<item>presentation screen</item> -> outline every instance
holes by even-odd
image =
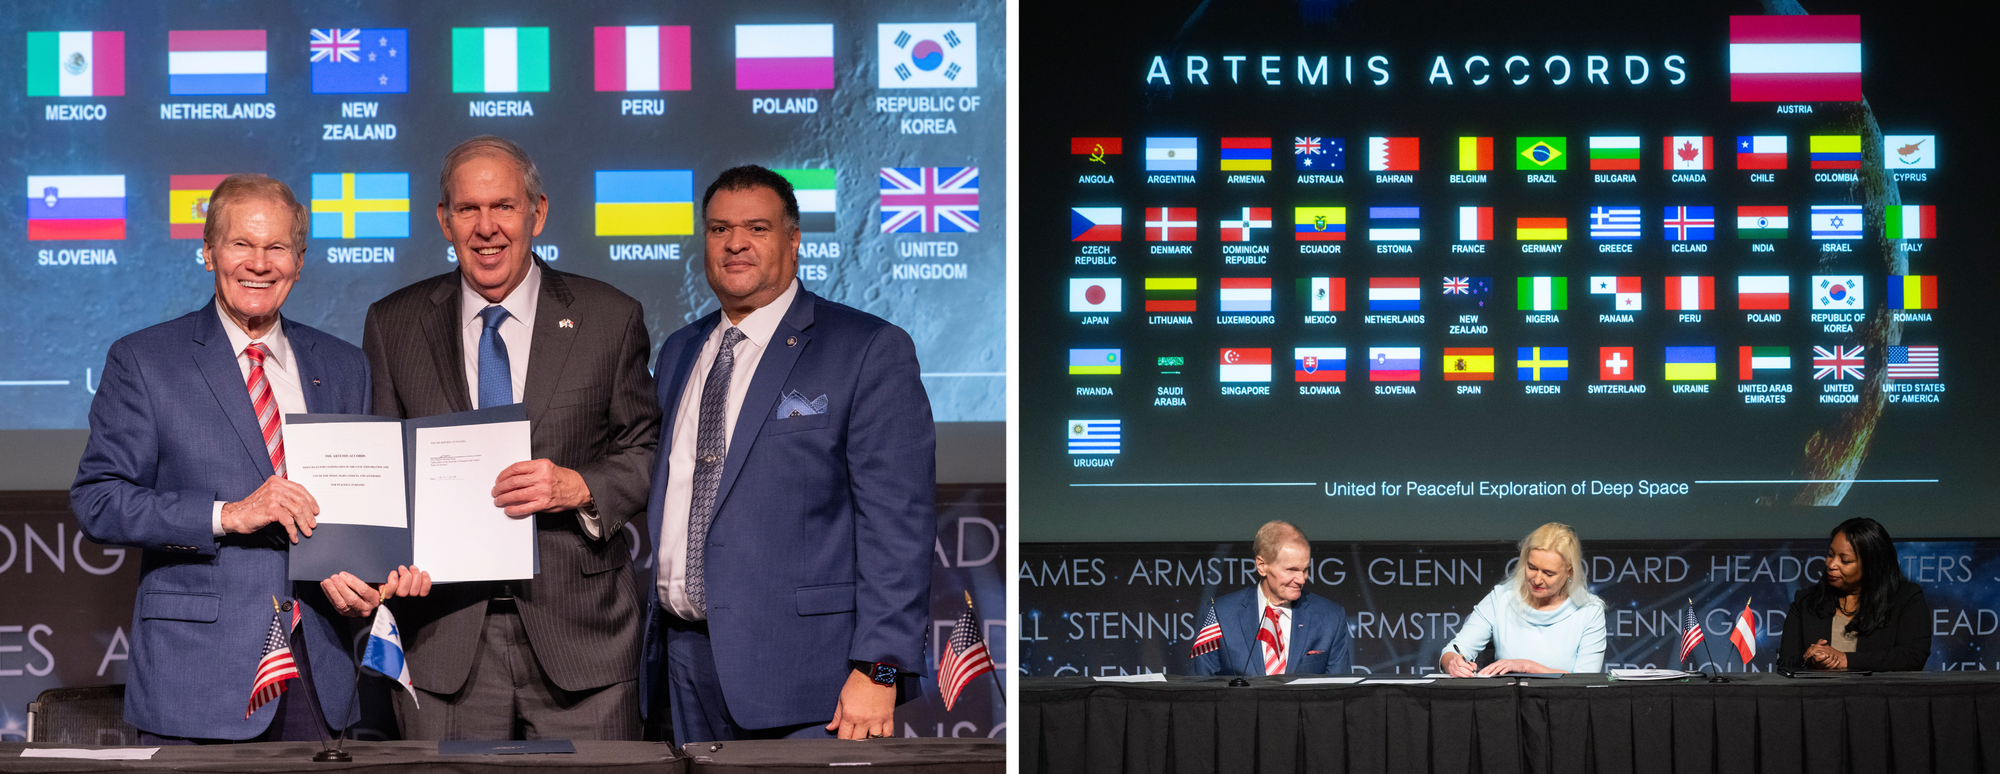
[[[1949,29],[1967,19],[1927,17],[1925,35],[1911,35],[1906,7],[1841,3],[1352,2],[1128,5],[1097,1],[1023,12],[1029,47],[1089,53],[1024,61],[1020,433],[1024,540],[1243,539],[1266,517],[1339,524],[1335,538],[1513,538],[1552,518],[1590,527],[1586,537],[1819,535],[1846,516],[1875,516],[1899,536],[1991,534],[1996,462],[1992,339],[1977,310],[1994,273],[1983,231],[1990,212],[1988,123],[1962,80],[1982,70]],[[1059,21],[1115,18],[1120,34]]]
[[[746,163],[776,169],[793,183],[803,212],[799,276],[805,289],[885,318],[913,334],[936,420],[1004,421],[1005,23],[998,0],[938,6],[888,0],[857,2],[654,3],[631,0],[458,3],[351,2],[12,3],[0,28],[0,110],[10,118],[0,175],[11,192],[0,211],[0,287],[7,291],[0,348],[0,429],[82,429],[108,346],[119,337],[198,309],[214,291],[199,254],[208,193],[227,174],[257,172],[285,181],[312,213],[304,267],[283,314],[359,344],[366,306],[394,290],[456,266],[435,217],[441,159],[454,144],[480,133],[519,142],[537,162],[549,199],[547,225],[534,247],[551,267],[609,282],[643,302],[653,343],[717,307],[701,268],[700,195],[723,169]]]

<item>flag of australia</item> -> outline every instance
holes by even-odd
[[[312,92],[318,94],[387,93],[408,93],[408,34],[406,29],[312,29],[309,43]]]
[[[1343,138],[1316,137],[1302,137],[1296,136],[1294,144],[1296,167],[1300,171],[1343,171],[1345,164],[1345,144]]]

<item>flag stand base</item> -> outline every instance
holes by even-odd
[[[312,759],[315,762],[336,762],[345,763],[352,762],[352,756],[344,751],[339,749],[325,749],[315,754]]]
[[[1718,674],[1709,678],[1707,682],[1712,684],[1719,683],[1728,683],[1732,682],[1729,678]]]
[[[1240,676],[1233,679],[1228,683],[1229,687],[1248,687],[1249,683],[1247,680]]]

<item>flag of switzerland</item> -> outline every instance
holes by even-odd
[[[1633,381],[1634,363],[1634,347],[1601,347],[1600,352],[1600,381]]]

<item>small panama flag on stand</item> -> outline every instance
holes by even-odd
[[[1735,646],[1744,663],[1748,664],[1756,653],[1756,621],[1750,606],[1750,600],[1746,600],[1746,606],[1737,618],[1729,640]]]
[[[372,626],[361,662],[362,666],[379,673],[399,683],[411,694],[413,705],[417,700],[400,637],[400,631],[387,604],[377,607]]]
[[[296,628],[300,619],[299,606],[290,601],[281,603],[273,596],[274,616],[264,644],[264,651],[257,668],[245,716],[246,720],[260,708],[285,692],[288,688],[287,681],[297,678],[299,674],[290,647],[290,635]]]
[[[967,606],[945,646],[939,662],[938,681],[947,713],[951,710],[964,687],[981,674],[992,673],[995,669],[980,631],[980,622],[977,617],[968,591],[966,595]],[[997,674],[994,678],[997,686]]]
[[[1221,644],[1222,632],[1213,599],[1211,602],[1207,615],[1193,642],[1189,657],[1195,658],[1217,650]]]

